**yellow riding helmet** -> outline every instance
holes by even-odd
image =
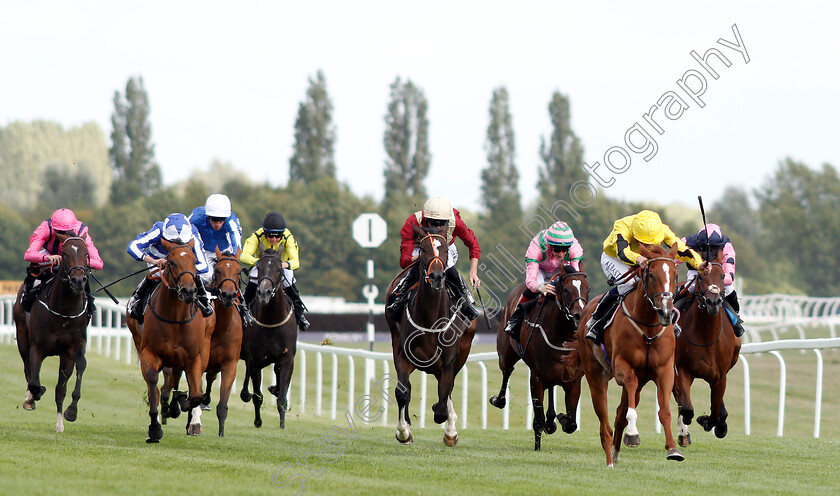
[[[660,217],[657,213],[647,210],[643,210],[634,217],[632,225],[632,234],[637,241],[648,244],[657,245],[661,244],[665,236],[665,229]]]
[[[424,219],[450,220],[453,212],[450,202],[446,198],[440,197],[432,197],[424,203],[423,213]]]

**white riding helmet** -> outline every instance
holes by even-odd
[[[440,197],[433,197],[428,199],[424,205],[423,212],[424,219],[450,220],[453,212],[450,202],[446,198]]]
[[[230,216],[231,212],[231,203],[228,197],[223,194],[212,194],[207,199],[205,207],[205,214],[209,217],[213,217],[226,218]]]

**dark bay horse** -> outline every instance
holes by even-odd
[[[659,420],[663,427],[666,438],[667,459],[680,461],[684,458],[672,436],[669,400],[674,381],[674,356],[675,340],[672,321],[675,311],[673,305],[677,276],[675,258],[678,248],[675,243],[669,252],[656,245],[649,250],[640,245],[640,253],[648,259],[646,267],[639,272],[640,281],[622,300],[612,322],[603,331],[604,346],[599,346],[586,339],[586,321],[594,311],[600,298],[596,298],[586,306],[577,335],[577,349],[569,355],[570,367],[580,362],[589,385],[594,410],[600,421],[600,436],[608,468],[618,461],[623,431],[628,428],[623,440],[627,446],[634,447],[640,444],[636,410],[642,387],[651,380],[656,384],[659,409]],[[609,382],[613,377],[622,389],[621,401],[616,411],[615,424],[615,437],[609,422],[607,394]]]
[[[298,327],[293,309],[283,289],[284,272],[280,253],[270,248],[261,252],[257,265],[258,288],[250,310],[256,323],[246,327],[243,334],[241,357],[246,362],[246,370],[240,397],[246,403],[253,400],[255,411],[254,425],[259,428],[262,424],[260,409],[263,402],[261,391],[261,374],[264,367],[272,365],[278,383],[269,387],[268,391],[277,397],[277,408],[280,419],[280,428],[285,428],[285,419],[288,406],[287,392],[292,378],[298,333]],[[253,386],[253,396],[248,390],[249,377]]]
[[[413,444],[408,407],[411,397],[410,374],[416,369],[435,376],[438,382],[438,401],[432,407],[435,423],[447,422],[444,434],[444,441],[447,446],[456,446],[458,439],[456,424],[457,417],[451,398],[455,377],[467,360],[476,328],[475,321],[466,321],[446,289],[445,272],[448,253],[448,241],[445,231],[415,226],[414,230],[420,253],[417,261],[421,274],[416,292],[411,296],[398,322],[393,321],[386,311],[386,320],[391,331],[394,363],[398,378],[395,394],[399,413],[396,436],[399,443]],[[396,285],[408,268],[395,278],[386,290],[386,301]]]
[[[26,398],[23,405],[25,410],[35,410],[35,401],[40,400],[46,388],[41,385],[40,372],[43,360],[48,356],[60,356],[58,380],[55,390],[55,398],[57,409],[56,432],[64,432],[64,419],[73,422],[77,419],[78,402],[80,398],[82,377],[86,367],[85,352],[89,319],[85,290],[90,269],[88,252],[84,239],[56,233],[57,240],[62,243],[61,262],[53,279],[42,284],[34,306],[28,314],[21,306],[23,285],[19,288],[13,310],[18,347],[23,362],[27,385]],[[62,415],[62,410],[68,381],[75,365],[76,381],[71,403]],[[45,265],[44,270],[51,270],[50,265]]]
[[[521,358],[519,344],[504,332],[506,322],[515,309],[525,288],[525,282],[516,287],[509,296],[497,332],[497,350],[499,357],[499,366],[503,374],[502,383],[499,394],[490,398],[490,404],[504,409],[506,401],[505,395],[509,379],[515,364],[522,358],[531,370],[530,388],[534,412],[533,427],[535,439],[535,451],[540,449],[542,431],[549,435],[556,431],[555,417],[565,433],[573,433],[577,428],[575,417],[580,395],[582,372],[579,368],[572,370],[563,358],[571,351],[569,342],[573,341],[584,308],[589,298],[590,288],[583,270],[579,272],[569,266],[564,266],[563,272],[552,277],[550,282],[555,285],[557,296],[547,295],[540,298],[540,302],[528,312],[520,329],[520,339],[523,356]],[[555,385],[561,385],[565,393],[566,413],[556,414],[553,391]],[[545,389],[549,391],[547,415],[543,410],[543,398]]]
[[[187,245],[161,241],[168,254],[161,273],[161,284],[154,289],[148,302],[143,324],[139,324],[135,319],[127,316],[127,325],[132,334],[139,354],[141,370],[148,387],[150,425],[148,429],[147,443],[158,443],[164,434],[158,419],[158,403],[160,399],[157,385],[160,372],[166,367],[171,368],[175,378],[185,372],[188,385],[188,395],[176,392],[175,397],[181,410],[189,413],[186,432],[191,435],[201,435],[200,406],[203,396],[201,388],[201,377],[208,364],[211,338],[216,319],[215,313],[206,318],[199,312],[196,303],[196,259],[193,251],[194,239]]]
[[[691,441],[688,425],[692,422],[694,411],[690,395],[690,388],[695,378],[704,379],[711,387],[711,413],[697,418],[697,422],[708,432],[713,428],[716,436],[723,439],[728,430],[726,420],[728,416],[723,400],[726,387],[728,371],[737,363],[741,346],[741,338],[735,336],[731,322],[722,307],[724,273],[719,252],[717,260],[711,262],[712,268],[708,276],[699,271],[695,283],[695,291],[692,303],[681,315],[679,322],[684,330],[677,341],[675,350],[676,378],[674,385],[674,396],[679,408],[678,424],[679,428],[679,444],[684,447],[690,446]]]
[[[212,385],[217,375],[221,373],[220,397],[216,409],[217,418],[219,422],[219,436],[223,438],[229,399],[235,377],[241,349],[243,332],[241,319],[235,304],[240,295],[240,278],[239,249],[235,255],[223,255],[216,247],[216,261],[212,280],[208,286],[208,290],[215,295],[214,304],[216,323],[211,338],[209,360],[206,371],[206,390],[203,397],[203,405],[209,405]],[[164,373],[165,381],[161,393],[161,400],[164,424],[167,416],[178,418],[180,411],[175,404],[169,405],[170,391],[177,389],[180,376],[176,377],[171,369],[165,368]]]

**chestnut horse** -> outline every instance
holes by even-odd
[[[84,239],[56,233],[57,240],[62,243],[61,262],[54,277],[40,286],[36,302],[29,314],[21,308],[22,284],[13,307],[13,314],[19,351],[24,364],[25,377],[27,381],[26,397],[23,405],[25,410],[35,410],[35,401],[40,400],[46,388],[41,385],[40,372],[43,360],[48,356],[60,356],[58,380],[55,390],[55,398],[57,409],[56,432],[64,432],[64,419],[71,422],[76,421],[82,378],[86,365],[85,351],[89,318],[85,289],[90,269],[88,252]],[[62,415],[63,402],[66,395],[67,384],[75,365],[76,381],[71,403]],[[45,265],[43,270],[51,270],[50,265]]]
[[[255,411],[254,425],[258,428],[262,425],[260,410],[263,400],[261,390],[262,368],[272,364],[278,383],[269,387],[268,391],[277,397],[277,408],[280,420],[280,428],[285,428],[285,420],[288,403],[287,395],[294,368],[298,327],[293,308],[285,294],[283,287],[284,273],[281,257],[276,250],[269,248],[261,252],[257,265],[257,292],[250,309],[256,323],[245,328],[243,334],[241,358],[247,363],[240,398],[246,403],[253,400]],[[253,386],[253,396],[248,390],[249,377]]]
[[[602,347],[584,338],[587,333],[585,323],[595,309],[600,298],[596,298],[586,306],[577,335],[577,349],[569,355],[570,367],[580,362],[589,385],[594,410],[600,421],[600,436],[608,468],[618,461],[622,438],[625,428],[624,443],[630,447],[638,446],[640,442],[636,411],[642,387],[651,380],[656,384],[659,409],[659,420],[663,427],[666,438],[667,459],[680,461],[684,458],[672,436],[669,400],[674,381],[674,356],[675,340],[672,321],[674,314],[673,299],[676,286],[677,274],[675,259],[678,247],[675,242],[669,253],[660,246],[654,246],[649,250],[640,245],[640,253],[648,259],[646,267],[632,272],[640,275],[640,280],[632,290],[624,296],[612,321],[604,330]],[[613,377],[622,389],[621,401],[616,411],[615,434],[610,426],[607,396],[609,382]]]
[[[723,439],[728,430],[726,421],[728,414],[723,402],[728,372],[737,363],[741,346],[741,338],[735,336],[731,321],[721,308],[723,301],[724,273],[719,252],[717,260],[711,262],[712,270],[707,276],[699,272],[695,281],[695,290],[692,303],[679,319],[683,331],[677,342],[675,351],[676,377],[673,393],[679,407],[678,425],[679,429],[678,441],[681,446],[688,447],[691,443],[688,425],[692,422],[694,411],[690,395],[690,388],[695,378],[702,378],[711,386],[711,413],[697,418],[697,422],[708,432],[713,428],[716,436]]]
[[[557,298],[553,295],[542,296],[537,304],[526,315],[520,330],[521,346],[503,331],[507,321],[515,309],[525,288],[524,282],[517,286],[509,296],[497,332],[497,350],[499,357],[499,366],[503,374],[502,383],[499,394],[490,398],[490,403],[499,408],[504,408],[506,401],[505,395],[509,379],[515,364],[522,358],[531,370],[530,388],[534,412],[533,425],[536,451],[540,450],[542,432],[553,434],[556,430],[555,417],[565,433],[573,433],[577,428],[575,417],[580,395],[580,385],[582,374],[579,368],[570,370],[563,359],[571,350],[567,343],[573,340],[584,308],[589,298],[590,287],[584,271],[579,272],[567,265],[562,272],[550,278],[557,291]],[[566,413],[556,414],[554,400],[554,385],[561,385],[565,393]],[[548,413],[543,412],[544,389],[548,389]]]
[[[161,370],[165,367],[172,368],[174,376],[178,377],[185,371],[188,385],[188,395],[175,391],[175,397],[182,411],[189,412],[187,423],[187,433],[191,435],[201,435],[200,406],[203,395],[201,389],[201,377],[208,364],[211,338],[216,320],[216,313],[206,318],[199,312],[196,303],[196,258],[193,252],[194,238],[187,244],[177,244],[164,240],[160,240],[168,254],[161,273],[161,284],[154,289],[148,301],[143,324],[138,323],[135,319],[127,316],[127,325],[132,334],[139,354],[141,370],[148,387],[150,425],[148,431],[147,443],[158,443],[164,434],[158,419],[159,392],[157,385]]]
[[[415,226],[414,231],[419,249],[418,268],[422,271],[416,292],[409,299],[399,321],[393,321],[386,311],[386,318],[391,332],[394,363],[398,379],[395,394],[398,404],[398,420],[396,438],[402,444],[413,444],[408,410],[411,394],[410,374],[416,369],[435,376],[438,381],[438,402],[433,405],[434,421],[439,424],[446,422],[444,441],[447,446],[456,446],[458,439],[456,424],[457,417],[451,398],[455,378],[467,359],[476,330],[475,321],[467,322],[446,289],[445,272],[448,253],[448,239],[445,231],[434,228],[423,228]],[[405,275],[407,268],[391,282],[386,292],[386,301],[401,277]]]

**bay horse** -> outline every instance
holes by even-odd
[[[391,332],[394,363],[398,379],[395,394],[398,404],[398,418],[396,438],[402,444],[413,444],[408,407],[411,397],[410,374],[416,369],[436,377],[438,384],[438,400],[432,407],[435,423],[441,424],[445,421],[444,444],[450,447],[457,445],[458,437],[456,426],[457,417],[451,398],[455,378],[467,359],[476,330],[475,321],[466,321],[446,289],[445,272],[448,253],[448,238],[445,231],[435,228],[422,228],[416,225],[413,232],[418,240],[419,256],[417,262],[421,275],[416,291],[409,299],[399,321],[393,321],[386,311],[386,319]],[[410,268],[406,268],[394,279],[386,290],[386,302],[396,285]]]
[[[707,432],[714,428],[715,436],[723,439],[729,430],[726,421],[728,415],[723,401],[727,380],[727,373],[737,363],[741,346],[741,338],[735,336],[731,321],[725,311],[721,311],[725,275],[719,251],[717,259],[711,262],[711,272],[706,275],[699,271],[695,281],[695,289],[693,300],[687,310],[681,314],[679,322],[684,332],[677,340],[675,353],[676,375],[673,392],[679,408],[678,424],[679,428],[678,439],[680,446],[687,447],[692,443],[688,427],[695,415],[689,392],[695,378],[704,379],[711,387],[711,414],[698,417],[697,421]]]
[[[23,361],[27,388],[23,406],[25,410],[34,410],[46,389],[40,382],[40,373],[43,360],[49,356],[59,356],[59,369],[58,380],[55,390],[55,400],[57,408],[56,432],[64,432],[64,420],[71,422],[76,421],[81,393],[82,377],[86,367],[85,351],[87,340],[87,328],[89,324],[88,301],[85,290],[90,270],[88,252],[84,238],[56,233],[56,237],[62,245],[61,260],[54,278],[43,283],[36,289],[39,293],[30,313],[25,312],[21,305],[23,283],[19,289],[13,308],[13,315],[19,352]],[[68,382],[75,366],[76,380],[71,403],[62,415],[62,410]],[[52,270],[52,266],[46,263],[43,270]]]
[[[246,367],[240,398],[245,402],[253,401],[255,412],[254,426],[258,428],[262,426],[260,411],[263,400],[261,392],[261,376],[263,368],[271,364],[278,383],[269,387],[268,391],[277,397],[277,408],[280,420],[280,428],[285,428],[285,421],[288,404],[287,395],[294,368],[298,327],[293,308],[284,291],[284,271],[280,255],[276,250],[269,248],[261,251],[257,266],[257,292],[250,309],[255,323],[244,328],[241,352],[241,358],[245,361]],[[250,377],[253,387],[253,395],[248,390],[248,381]]]
[[[499,357],[499,366],[503,374],[499,395],[490,398],[490,403],[499,408],[505,408],[507,384],[516,363],[522,358],[531,370],[530,388],[534,414],[532,426],[535,438],[535,451],[540,450],[542,432],[553,434],[556,430],[555,417],[565,433],[573,433],[577,428],[575,417],[580,395],[582,372],[579,368],[572,370],[563,359],[571,350],[569,343],[573,341],[584,308],[589,298],[590,286],[586,279],[586,274],[581,263],[581,272],[567,265],[549,281],[557,289],[557,295],[545,295],[528,311],[520,328],[520,343],[504,332],[507,321],[515,309],[525,288],[525,282],[518,285],[508,297],[497,332],[497,350]],[[566,413],[556,414],[554,400],[554,385],[561,385],[565,393]],[[543,396],[548,388],[548,412],[543,412]]]
[[[640,436],[636,424],[638,403],[642,387],[651,380],[656,384],[659,409],[658,416],[665,432],[667,459],[680,461],[684,459],[672,435],[669,399],[674,385],[674,356],[675,340],[672,321],[675,312],[673,304],[677,275],[675,258],[679,247],[674,243],[669,253],[660,246],[640,247],[640,253],[648,259],[645,269],[638,268],[627,275],[638,274],[640,279],[636,286],[620,300],[619,308],[603,333],[604,344],[600,346],[586,339],[587,329],[585,323],[594,311],[601,297],[592,300],[585,308],[577,334],[577,347],[568,357],[571,367],[580,364],[588,382],[594,410],[600,422],[600,437],[608,468],[619,459],[622,435],[627,427],[623,440],[628,447],[640,445]],[[616,411],[615,434],[610,426],[607,396],[609,382],[613,377],[622,389],[621,401]]]
[[[176,378],[185,372],[188,385],[188,395],[175,391],[175,398],[181,411],[189,412],[186,430],[189,435],[199,435],[202,431],[200,418],[201,414],[200,406],[203,396],[201,388],[201,377],[208,364],[211,338],[216,321],[215,313],[205,318],[198,310],[196,302],[197,285],[196,257],[193,252],[194,238],[187,244],[179,244],[161,240],[162,245],[168,252],[165,263],[161,271],[161,284],[154,289],[148,300],[143,325],[128,315],[127,325],[133,336],[139,355],[142,375],[147,384],[150,422],[146,443],[158,443],[164,433],[158,418],[158,403],[160,399],[157,385],[160,372],[166,367],[171,368]]]
[[[239,263],[240,250],[234,255],[223,255],[217,247],[213,278],[207,288],[214,296],[214,307],[216,321],[211,340],[209,360],[206,370],[206,390],[203,397],[202,406],[209,405],[212,385],[217,375],[221,372],[220,397],[216,409],[216,413],[219,424],[219,437],[224,437],[224,427],[227,416],[229,398],[235,377],[242,344],[243,331],[241,318],[235,304],[240,296],[240,279],[241,267]],[[170,391],[177,389],[180,377],[175,375],[171,369],[164,368],[164,386],[161,392],[161,400],[163,415],[162,422],[166,424],[166,417],[176,418],[181,414],[175,403],[169,405]]]

